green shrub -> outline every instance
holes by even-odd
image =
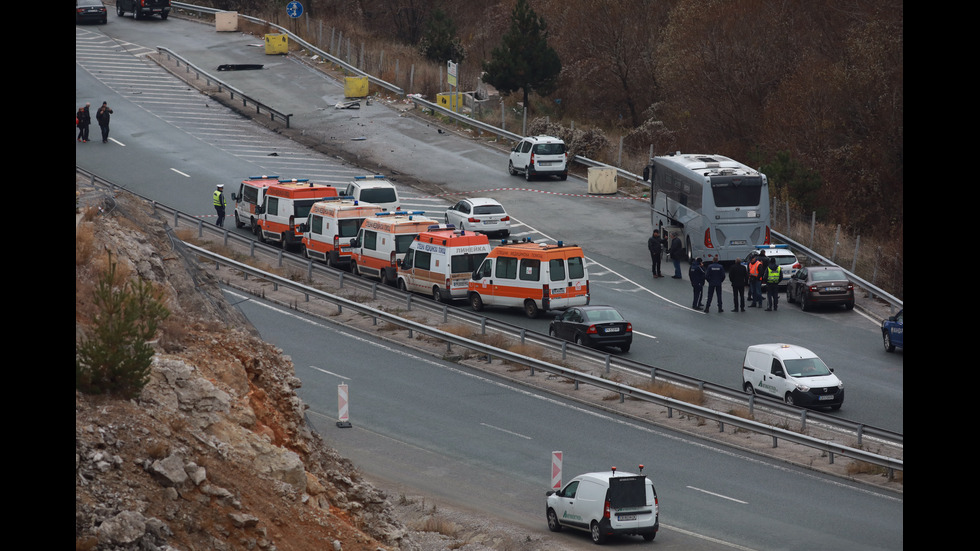
[[[111,394],[129,398],[137,396],[148,381],[153,348],[147,341],[153,338],[160,323],[171,314],[162,303],[152,283],[139,279],[116,285],[116,264],[110,257],[108,269],[99,280],[95,290],[93,300],[97,311],[94,324],[89,336],[76,347],[76,389],[87,394]]]

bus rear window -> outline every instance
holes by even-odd
[[[711,179],[711,189],[715,207],[759,207],[762,187],[760,178],[720,178],[716,177]]]

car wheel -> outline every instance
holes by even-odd
[[[606,536],[601,529],[597,521],[592,521],[590,532],[593,543],[598,544],[603,544],[606,540]]]
[[[508,167],[508,171],[511,176],[514,176],[518,174],[514,166],[512,161],[509,161]]]
[[[531,181],[532,177],[529,167],[525,167],[524,174],[526,182],[527,181]]]
[[[557,332],[555,328],[553,327],[549,327],[549,336],[551,336],[553,338],[558,338]]]
[[[138,20],[141,19],[141,15],[139,11],[135,6],[134,8],[135,12],[134,10],[133,16],[134,20]]]
[[[743,382],[743,390],[748,394],[755,394],[755,391],[753,385],[749,382],[745,381],[747,382]]]
[[[528,318],[534,319],[538,317],[540,311],[536,304],[534,300],[529,299],[525,301],[524,306],[525,313]]]
[[[482,299],[478,293],[472,293],[470,296],[470,302],[471,306],[474,311],[482,311],[484,306]]]
[[[795,401],[792,395],[792,393],[787,393],[784,400],[786,404],[791,406],[795,405]]]
[[[547,516],[548,526],[549,530],[553,532],[559,532],[563,529],[561,525],[554,510],[549,508],[547,512]]]
[[[559,178],[562,181],[566,181],[568,177],[567,173],[563,173],[565,174],[561,174]]]
[[[124,15],[124,11],[118,0],[117,1],[116,6],[117,16],[122,16]]]
[[[854,303],[852,302],[847,302],[849,303],[845,303],[845,309],[848,310],[853,310],[854,306]]]
[[[576,335],[574,340],[575,344],[581,346],[585,347],[586,345],[582,336],[580,335]]]
[[[890,352],[894,352],[896,347],[890,340],[890,336],[888,332],[883,332],[883,343],[885,351]]]
[[[791,304],[795,303],[795,300],[791,291],[791,287],[787,286],[786,291],[786,298],[787,302]]]
[[[801,294],[800,301],[801,309],[804,311],[808,311],[811,309],[811,305],[810,305],[805,292]]]
[[[628,353],[631,347],[631,344],[625,344],[619,347],[622,353]]]
[[[169,14],[167,13],[162,13],[161,16],[161,20],[167,20]]]
[[[652,533],[646,533],[642,534],[644,541],[649,542],[654,540],[656,535],[655,531]]]
[[[837,411],[841,409],[842,405],[843,404],[837,404],[830,406],[830,408],[833,411]]]

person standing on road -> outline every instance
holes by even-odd
[[[764,261],[766,256],[758,255],[750,262],[748,269],[749,274],[750,296],[750,307],[755,308],[761,307],[763,302],[762,291],[762,281],[765,276],[766,263]]]
[[[672,233],[672,239],[669,250],[669,254],[674,266],[674,272],[673,279],[681,279],[682,277],[680,265],[680,261],[683,254],[683,246],[677,232]]]
[[[660,266],[661,262],[661,257],[663,249],[660,234],[658,229],[654,229],[651,236],[648,240],[648,246],[651,256],[653,278],[662,278],[661,270]]]
[[[778,307],[778,285],[782,278],[781,268],[777,263],[775,258],[769,259],[769,266],[766,270],[766,285],[767,289],[768,305],[765,311],[776,311]]]
[[[109,128],[110,116],[113,112],[113,110],[107,106],[107,102],[104,101],[102,105],[97,112],[96,119],[100,127],[103,143],[107,143],[109,132]]]
[[[726,277],[724,266],[718,261],[718,257],[716,254],[714,259],[705,271],[705,278],[708,284],[708,296],[704,312],[709,312],[712,298],[717,295],[717,304],[719,313],[723,312],[721,290],[722,292],[722,285]]]
[[[216,226],[223,227],[223,225],[225,214],[225,209],[226,205],[225,198],[223,194],[223,184],[218,184],[216,189],[213,194],[213,203],[217,216]]]
[[[748,280],[749,275],[746,266],[742,263],[740,258],[736,258],[733,266],[729,271],[728,277],[732,287],[733,297],[733,310],[736,312],[745,312],[745,302],[744,289]]]
[[[77,140],[84,143],[88,141],[89,129],[91,118],[89,109],[90,103],[86,103],[85,107],[79,109],[79,111],[77,115],[79,132]]]
[[[77,141],[82,142],[83,132],[82,127],[85,115],[83,107],[79,107],[76,113],[76,127],[78,130],[77,137]]]
[[[693,292],[693,297],[692,308],[701,310],[703,308],[702,299],[705,280],[705,272],[703,267],[701,258],[696,258],[691,264],[689,271],[689,276]]]

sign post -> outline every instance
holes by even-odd
[[[338,385],[338,415],[339,421],[335,424],[340,428],[351,428],[352,426],[349,420],[348,386],[342,383]]]
[[[551,480],[551,487],[553,490],[557,490],[561,489],[562,469],[562,465],[563,451],[552,451]]]

